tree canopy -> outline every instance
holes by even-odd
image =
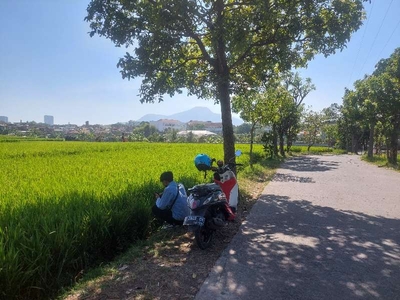
[[[321,141],[321,131],[323,123],[323,115],[321,112],[317,112],[310,110],[308,110],[304,113],[302,125],[304,132],[304,139],[308,145],[308,147],[307,151],[309,151],[311,147],[312,146],[317,143]]]
[[[266,0],[140,0],[92,0],[88,7],[86,21],[90,22],[91,36],[97,34],[110,39],[118,46],[126,46],[128,51],[118,64],[123,78],[142,78],[140,93],[142,102],[162,101],[165,94],[172,96],[186,89],[190,95],[195,95],[201,98],[210,98],[221,104],[225,160],[234,158],[234,139],[231,112],[230,96],[258,86],[267,79],[278,73],[290,70],[294,67],[303,67],[318,53],[328,56],[344,48],[352,33],[359,28],[364,17],[362,0],[314,0],[300,1],[284,0],[280,1]]]
[[[369,130],[369,147],[368,156],[372,158],[372,151],[374,144],[375,132],[375,127],[378,126],[379,130],[385,137],[388,149],[388,159],[390,163],[397,164],[397,160],[398,140],[400,132],[400,48],[397,48],[389,58],[380,60],[376,66],[375,70],[372,75],[366,76],[361,80],[354,82],[354,90],[347,90],[343,99],[344,103],[342,108],[344,118],[341,124],[346,124],[347,127],[354,140],[356,136],[361,136],[363,131]]]

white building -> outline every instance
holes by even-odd
[[[186,129],[186,124],[181,122],[177,120],[165,119],[159,119],[161,120],[149,122],[151,123],[149,124],[152,125],[156,127],[158,131],[162,132],[166,130],[167,129],[171,129],[178,130],[178,131]]]
[[[49,115],[45,115],[44,118],[44,123],[50,125],[54,125],[54,117]]]
[[[196,121],[192,120],[187,123],[188,128],[193,129],[197,129],[201,128],[204,130],[219,134],[223,133],[222,132],[222,123],[217,123],[209,121]]]
[[[181,131],[176,134],[178,135],[185,136],[191,133],[195,136],[197,137],[204,136],[216,135],[217,134],[206,130],[184,130],[186,131]]]

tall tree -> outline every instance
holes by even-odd
[[[308,146],[307,151],[310,151],[310,148],[318,142],[320,141],[321,137],[321,130],[323,122],[323,117],[322,113],[313,111],[312,110],[308,110],[304,113],[302,126],[304,131],[304,139],[306,142]]]
[[[373,91],[374,87],[374,78],[367,76],[362,80],[356,81],[354,85],[356,89],[357,97],[359,102],[360,112],[363,118],[362,122],[369,133],[368,140],[368,157],[373,158],[374,137],[375,127],[378,120],[377,107],[377,95]]]
[[[256,127],[262,124],[265,118],[265,114],[267,111],[267,104],[266,98],[255,92],[249,92],[249,93],[236,96],[232,98],[232,110],[237,113],[240,113],[240,117],[251,125],[250,132],[250,166],[252,166],[253,160],[253,153],[254,135]]]
[[[323,109],[322,111],[323,119],[322,130],[325,137],[325,140],[329,147],[335,146],[336,143],[339,137],[338,126],[338,122],[341,116],[341,106],[336,103],[332,103],[329,107]]]
[[[240,95],[233,97],[232,101],[233,111],[240,114],[240,117],[251,124],[250,137],[250,164],[252,164],[253,156],[253,151],[254,135],[256,126],[264,126],[272,124],[279,119],[279,110],[282,106],[283,111],[290,103],[290,97],[287,91],[281,86],[275,83],[274,85],[267,86],[263,92],[256,92],[253,90],[249,91],[245,94],[243,93]]]
[[[279,151],[282,156],[285,156],[284,146],[285,136],[290,149],[290,147],[294,138],[297,136],[298,130],[300,126],[300,119],[303,106],[297,106],[292,97],[285,87],[282,86],[281,89],[286,92],[282,94],[278,97],[279,103],[277,103],[277,115],[275,119],[273,128],[276,130],[276,135],[279,139]]]
[[[327,56],[344,47],[353,32],[359,28],[364,16],[362,0],[317,0],[313,1],[225,0],[92,0],[88,7],[86,21],[90,22],[91,36],[97,34],[110,39],[118,46],[125,46],[132,49],[134,53],[128,53],[118,62],[123,78],[134,78],[139,76],[143,78],[140,93],[142,102],[162,101],[165,94],[172,96],[186,88],[189,94],[204,98],[211,98],[220,103],[223,127],[225,161],[234,158],[234,138],[231,111],[230,95],[255,87],[273,74],[290,70],[294,67],[302,67],[319,52]]]
[[[300,122],[301,114],[304,109],[302,105],[304,100],[310,92],[316,89],[310,78],[302,79],[298,73],[287,73],[284,77],[284,86],[288,91],[291,96],[293,103],[290,104],[290,108],[288,108],[286,117],[282,121],[280,131],[281,131],[280,136],[281,141],[280,150],[281,154],[284,155],[283,142],[283,135],[287,136],[286,137],[287,143],[287,151],[290,151],[290,148],[294,140],[297,136],[300,126]]]
[[[352,144],[352,152],[357,153],[357,148],[362,140],[364,147],[368,140],[368,156],[373,157],[374,136],[374,132],[377,121],[377,106],[372,92],[371,77],[366,75],[363,80],[357,80],[354,84],[354,90],[345,90],[344,103],[342,110],[344,118],[348,126],[347,127],[351,136]],[[342,127],[341,131],[343,131]]]
[[[397,159],[399,143],[398,143],[400,131],[400,48],[397,48],[389,58],[379,61],[373,74],[372,79],[372,92],[375,96],[377,102],[378,110],[381,116],[381,121],[383,122],[387,132],[390,148],[388,155],[388,162],[397,166]]]
[[[359,98],[357,92],[353,90],[345,89],[345,94],[343,98],[343,102],[342,113],[343,117],[340,123],[342,132],[348,133],[342,137],[346,139],[345,146],[346,144],[346,150],[354,153],[358,153],[359,141],[362,135],[362,126],[361,126],[363,118],[360,107]]]
[[[387,155],[389,163],[397,164],[398,139],[400,132],[400,47],[394,51],[394,53],[387,59],[382,59],[376,66],[374,73],[369,76],[365,76],[363,80],[357,80],[354,84],[354,91],[346,91],[344,98],[343,113],[344,118],[340,125],[346,125],[353,138],[353,147],[356,136],[369,141],[368,146],[368,157],[372,158],[375,136],[379,137],[379,144],[382,144],[382,134],[386,139],[386,143],[388,147]],[[376,125],[379,125],[379,132],[375,134]],[[369,136],[364,135],[368,132]]]

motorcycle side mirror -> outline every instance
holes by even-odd
[[[242,155],[242,151],[240,150],[236,150],[235,155],[237,157],[241,156]]]

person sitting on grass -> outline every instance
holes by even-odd
[[[171,225],[182,225],[185,217],[189,215],[189,209],[187,205],[187,195],[183,184],[176,183],[173,179],[173,174],[170,170],[161,174],[160,180],[165,188],[162,194],[155,193],[156,200],[156,204],[152,207],[152,211],[154,215],[158,220],[162,222],[164,221]]]

